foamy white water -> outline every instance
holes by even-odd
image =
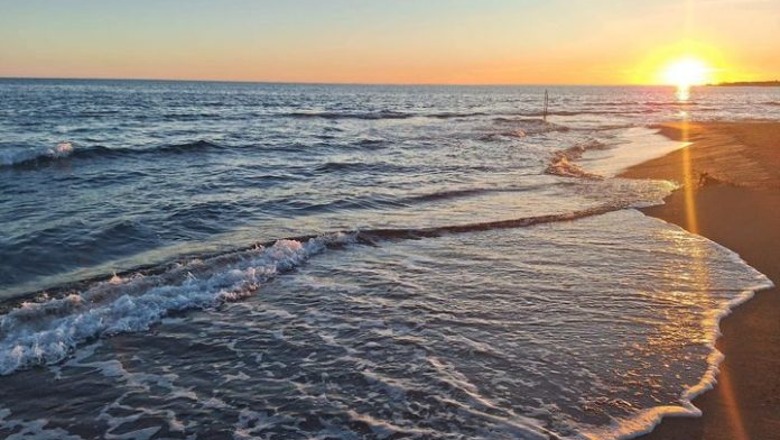
[[[596,150],[592,149],[587,151],[581,160],[582,166],[592,173],[607,177],[614,177],[632,166],[660,157],[677,150],[687,147],[691,143],[671,140],[657,133],[657,130],[643,127],[632,127],[624,130],[620,135],[622,141],[615,144],[612,148]]]

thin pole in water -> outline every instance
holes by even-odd
[[[546,124],[546,120],[548,112],[548,102],[549,98],[548,95],[548,91],[549,90],[545,89],[544,100],[544,105],[543,120]]]

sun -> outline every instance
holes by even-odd
[[[712,67],[702,60],[694,57],[685,57],[670,61],[666,64],[661,73],[661,78],[666,85],[672,85],[681,88],[687,88],[698,85],[702,85],[712,82],[713,71]]]

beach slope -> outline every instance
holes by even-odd
[[[780,123],[760,121],[720,123],[670,123],[659,127],[661,133],[675,140],[691,141],[690,146],[631,168],[624,173],[624,177],[675,180],[684,186],[668,198],[665,205],[644,209],[645,213],[678,225],[690,231],[707,237],[735,251],[748,263],[768,276],[776,285],[780,285]],[[725,355],[715,389],[696,398],[693,403],[704,412],[702,418],[667,418],[651,433],[640,438],[644,440],[672,440],[721,439],[736,440],[780,438],[780,293],[777,287],[757,293],[755,298],[736,309],[733,314],[721,322],[722,335],[717,345]]]

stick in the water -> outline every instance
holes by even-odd
[[[546,124],[546,120],[548,112],[548,91],[549,90],[545,89],[544,102],[543,120]]]

